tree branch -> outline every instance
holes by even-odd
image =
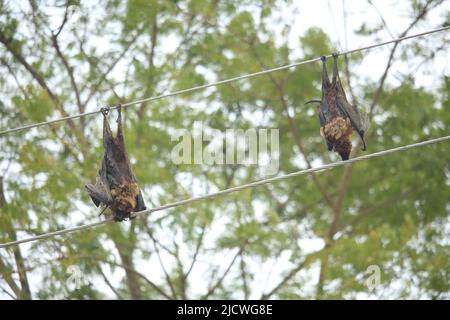
[[[61,31],[67,18],[65,17],[64,23],[61,26],[57,34],[52,34],[51,41],[52,39],[52,44],[56,51],[58,56],[62,62],[69,76],[70,82],[73,89],[74,90],[77,103],[78,109],[80,113],[84,113],[85,109],[83,104],[82,103],[80,98],[80,94],[78,86],[76,83],[73,72],[73,67],[71,67],[61,51],[60,48],[58,41],[58,35]],[[67,14],[67,9],[66,12]]]
[[[395,37],[388,26],[385,20],[383,15],[382,14],[379,10],[377,6],[370,0],[368,0],[368,3],[372,6],[373,6],[377,13],[380,18],[381,21],[384,27],[389,34],[392,39],[396,38]]]
[[[0,41],[13,56],[16,60],[20,62],[25,68],[39,84],[48,94],[52,101],[59,102],[56,96],[53,92],[48,86],[46,82],[42,76],[35,70],[17,50],[13,47],[11,41],[13,40],[10,38],[6,38],[5,34],[0,30]]]
[[[177,299],[177,294],[172,282],[172,281],[168,273],[165,268],[163,263],[161,257],[155,238],[154,238],[152,233],[148,233],[151,238],[153,242],[154,248],[158,258],[159,262],[165,276],[166,281],[171,291],[173,299]]]
[[[0,286],[0,289],[10,297],[14,300],[16,300],[16,297],[8,291],[2,286]]]
[[[26,60],[12,45],[12,38],[6,38],[4,33],[0,31],[0,41],[13,56],[31,75],[39,84],[44,91],[48,94],[54,105],[60,112],[63,117],[69,116],[68,115],[62,106],[58,98],[53,91],[49,87],[44,79]],[[79,149],[86,159],[87,153],[86,148],[88,145],[82,133],[79,132],[72,119],[69,119],[67,122],[78,138],[79,142],[80,149]],[[50,125],[51,130],[56,134],[55,129]]]
[[[158,286],[144,275],[133,268],[131,268],[128,266],[121,264],[114,263],[110,262],[106,262],[122,268],[125,270],[137,275],[137,276],[141,278],[150,285],[153,289],[166,298],[170,300],[173,298],[171,297],[166,293]]]
[[[197,260],[197,257],[199,253],[201,247],[203,243],[204,236],[206,228],[206,227],[205,223],[202,227],[202,230],[200,235],[197,241],[195,252],[193,256],[191,264],[188,270],[184,275],[184,280],[188,280],[187,279],[193,268]]]
[[[19,289],[11,275],[7,274],[3,276],[5,280],[16,295],[20,299],[32,299],[31,293],[27,277],[26,269],[20,248],[20,246],[16,246],[13,250],[13,255],[15,260],[18,276],[19,274],[19,281],[21,285],[21,289]],[[0,176],[0,208],[4,208],[7,204],[6,199],[4,193],[3,181],[3,177]],[[7,233],[13,242],[17,240],[16,233],[13,226],[12,221],[9,221],[7,228]],[[0,269],[6,268],[6,265],[2,261],[0,256]]]
[[[5,264],[0,255],[0,270],[4,270],[1,273],[3,278],[10,288],[14,293],[17,298],[21,296],[21,290],[14,280],[11,272],[8,272],[9,267]]]
[[[277,292],[290,280],[301,270],[307,265],[309,264],[314,257],[324,251],[327,248],[325,248],[309,254],[305,256],[304,260],[301,262],[286,275],[272,290],[267,293],[263,294],[260,298],[262,300],[267,300]]]
[[[18,276],[19,274],[19,281],[21,285],[21,293],[19,297],[20,299],[31,300],[32,296],[27,276],[27,273],[24,260],[20,249],[20,245],[13,248],[13,253],[16,265]],[[7,233],[9,234],[13,242],[17,240],[16,232],[13,230]]]
[[[137,32],[132,39],[128,42],[126,46],[123,50],[119,55],[100,76],[95,84],[91,86],[89,95],[83,103],[84,109],[86,106],[94,96],[97,92],[100,87],[119,62],[125,55],[129,50],[135,42],[139,36],[139,33]],[[90,61],[89,56],[85,51],[81,41],[78,37],[80,44],[80,51],[84,56],[88,58],[88,62],[93,68],[100,69]],[[83,86],[82,91],[87,87]]]
[[[243,251],[243,247],[241,247],[237,253],[235,255],[223,274],[222,275],[216,282],[207,292],[201,299],[208,299],[222,283],[226,276],[229,272],[237,259],[242,252]]]
[[[247,300],[249,299],[249,289],[247,281],[247,275],[245,263],[243,253],[241,252],[239,256],[240,258],[240,269],[243,287],[244,299]]]
[[[101,267],[102,266],[99,266],[99,270],[105,282],[112,292],[116,295],[118,299],[124,300],[124,298],[114,287],[106,276]]]

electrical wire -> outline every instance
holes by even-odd
[[[308,169],[298,171],[283,175],[281,175],[226,189],[217,192],[190,198],[141,211],[132,214],[130,218],[147,215],[153,212],[164,210],[171,208],[177,207],[227,194],[271,183],[306,174],[314,172],[320,172],[341,166],[390,154],[415,148],[433,144],[450,140],[450,135],[442,137],[389,149],[339,162],[331,163]],[[12,246],[34,241],[46,239],[60,235],[71,233],[77,231],[88,229],[101,225],[112,222],[112,218],[101,221],[60,230],[30,237],[10,242],[0,244],[0,248],[6,248]]]
[[[298,66],[320,61],[321,57],[310,59],[282,66],[264,70],[231,78],[194,87],[180,90],[130,102],[121,104],[122,107],[126,107],[134,105],[158,100],[208,88],[246,79],[274,72],[291,68]],[[410,39],[448,30],[450,26],[447,26],[403,37],[350,50],[339,52],[338,55],[345,55],[367,50],[386,45]],[[64,121],[97,114],[102,112],[101,108],[100,110],[83,113],[38,123],[23,126],[5,130],[0,132],[0,136],[29,129],[46,125],[49,125]],[[116,109],[118,105],[106,108],[110,110]],[[333,54],[329,54],[324,57],[330,58]]]

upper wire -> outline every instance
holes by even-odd
[[[318,61],[320,61],[321,57],[309,59],[282,66],[264,70],[227,79],[202,85],[155,96],[121,104],[122,107],[126,107],[147,102],[155,101],[165,98],[179,95],[207,88],[221,85],[270,73],[295,67],[301,65],[312,63]],[[354,49],[339,52],[338,55],[345,55],[367,50],[386,45],[410,39],[448,30],[450,26],[446,26],[440,28],[434,29],[419,33],[399,38]],[[94,111],[87,112],[47,121],[23,126],[5,130],[0,132],[0,137],[11,133],[60,122],[82,117],[98,114],[102,112],[102,109]],[[117,109],[118,105],[109,107],[109,110]],[[324,56],[329,59],[334,54],[329,54]]]

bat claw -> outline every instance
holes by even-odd
[[[110,110],[110,107],[108,106],[106,107],[102,107],[100,110],[100,111],[103,115],[104,116],[106,117],[108,114]]]
[[[364,132],[365,134],[364,130],[360,130],[362,131],[359,131],[359,134],[363,143],[362,151],[366,151],[367,149],[366,144],[364,138]]]
[[[366,151],[367,149],[365,142],[363,140],[363,147],[361,149],[362,151]]]

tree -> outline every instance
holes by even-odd
[[[161,299],[194,298],[354,298],[366,294],[381,298],[449,298],[449,264],[448,230],[450,156],[446,142],[285,181],[157,213],[125,223],[109,224],[78,233],[0,250],[0,288],[14,299],[80,298]],[[0,130],[97,109],[105,105],[135,100],[310,58],[338,50],[321,29],[310,28],[299,40],[300,55],[288,41],[292,23],[279,16],[282,9],[296,8],[294,3],[274,0],[246,1],[102,1],[96,5],[72,1],[48,3],[34,0],[22,4],[0,1],[1,116]],[[230,165],[175,165],[170,159],[175,142],[170,139],[174,129],[190,129],[200,120],[205,127],[217,129],[280,128],[280,173],[287,173],[322,163],[338,161],[337,155],[327,152],[319,133],[315,107],[303,103],[319,95],[320,63],[306,65],[205,90],[126,108],[124,112],[126,141],[132,164],[150,207],[257,180],[258,172],[254,166]],[[28,235],[39,234],[99,219],[83,185],[94,180],[102,156],[101,116],[90,116],[1,137],[0,242],[8,242]],[[352,71],[352,66],[363,63],[364,53],[352,54],[339,62],[351,98],[370,114],[372,127],[368,134],[369,153],[448,134],[450,127],[449,76],[435,75],[433,80],[441,84],[436,91],[415,85],[415,67],[400,76],[399,85],[387,81],[400,57],[423,69],[448,48],[444,32],[428,40],[402,42],[390,47],[388,58],[379,62],[385,71],[377,82]],[[417,27],[429,25],[428,15],[443,8],[443,1],[412,1],[410,7],[411,23],[400,35],[408,35]],[[366,285],[367,269],[372,264],[381,269],[381,284],[370,292]],[[373,40],[387,25],[383,18],[377,26],[363,24],[356,32]],[[76,291],[69,281],[68,267],[75,265],[82,271],[83,283]],[[323,245],[309,252],[305,243],[312,240]],[[441,21],[433,21],[432,26],[448,23],[448,11]]]

